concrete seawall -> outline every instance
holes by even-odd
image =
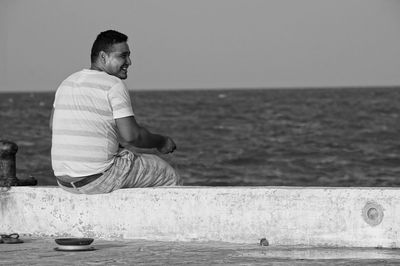
[[[70,194],[57,187],[13,187],[8,191],[0,193],[0,233],[10,233],[15,232],[36,237],[59,237],[63,236],[88,237],[107,239],[136,239],[178,241],[220,241],[240,243],[258,243],[262,237],[268,239],[270,245],[296,245],[352,247],[387,247],[394,248],[400,246],[400,188],[337,188],[315,187],[184,187],[125,189],[102,195],[82,195]]]

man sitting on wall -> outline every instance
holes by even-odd
[[[59,186],[69,192],[89,194],[108,193],[117,189],[126,188],[160,186],[172,186],[180,184],[180,178],[176,171],[166,162],[154,154],[140,154],[120,147],[119,138],[127,143],[138,148],[155,148],[163,154],[172,153],[176,148],[174,141],[169,137],[152,133],[137,123],[133,111],[129,94],[123,80],[127,78],[128,67],[131,65],[130,50],[127,42],[128,36],[113,30],[99,33],[92,47],[91,54],[91,68],[82,70],[71,75],[61,83],[57,90],[50,121],[50,126],[52,130],[52,147],[51,151],[52,165]]]

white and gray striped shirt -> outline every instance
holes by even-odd
[[[101,71],[85,69],[73,74],[61,83],[55,95],[52,134],[52,147],[51,151],[52,165],[55,175],[77,177],[100,173],[111,166],[118,151],[118,132],[116,126],[115,119],[134,115],[129,94],[123,82],[118,78]]]

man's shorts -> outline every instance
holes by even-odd
[[[156,155],[152,154],[136,154],[129,150],[124,149],[117,155],[112,166],[101,176],[95,180],[81,187],[76,188],[72,188],[64,186],[59,183],[59,186],[65,190],[73,193],[84,194],[94,194],[109,193],[115,190],[123,188],[136,188],[145,187],[168,186],[177,186],[182,184],[179,174],[165,161]]]

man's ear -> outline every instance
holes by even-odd
[[[108,57],[107,53],[103,52],[105,51],[100,51],[99,55],[99,59],[102,64],[105,64],[107,60],[107,55]]]

